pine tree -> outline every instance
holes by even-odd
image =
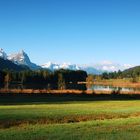
[[[64,74],[60,73],[58,75],[58,89],[62,90],[65,89],[66,89],[65,78],[64,80],[63,75]]]
[[[10,73],[7,73],[4,80],[5,84],[5,88],[8,89],[9,89],[9,87],[11,79]]]

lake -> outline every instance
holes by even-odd
[[[133,88],[119,87],[108,86],[100,85],[92,85],[87,89],[89,90],[102,91],[119,91],[117,90],[124,91],[129,92],[130,91],[134,91],[138,89]],[[139,90],[140,92],[140,89]]]

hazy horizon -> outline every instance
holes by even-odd
[[[92,64],[101,62],[105,61],[109,61],[122,64],[127,64],[140,65],[139,59],[140,45],[140,35],[139,31],[140,19],[140,11],[139,7],[140,1],[136,0],[106,0],[108,1],[100,0],[96,1],[92,0],[73,0],[69,1],[61,0],[26,0],[22,1],[14,0],[5,0],[0,2],[0,44],[0,48],[2,48],[8,53],[17,52],[23,49],[27,52],[30,57],[32,61],[38,64],[43,64],[49,61],[56,62],[68,62],[76,64]]]

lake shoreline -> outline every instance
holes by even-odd
[[[113,94],[115,91],[117,95],[118,94],[140,94],[140,91],[130,91],[114,90],[54,90],[38,89],[0,89],[0,94],[12,94],[10,93],[17,94],[80,94],[78,95],[85,94],[89,95],[96,94]]]

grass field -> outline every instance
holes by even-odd
[[[112,140],[116,139],[121,140],[135,140],[140,139],[140,100],[113,101],[109,101],[83,101],[49,102],[42,103],[40,102],[35,102],[18,104],[8,105],[0,105],[0,139],[3,140],[63,140],[94,140]]]

